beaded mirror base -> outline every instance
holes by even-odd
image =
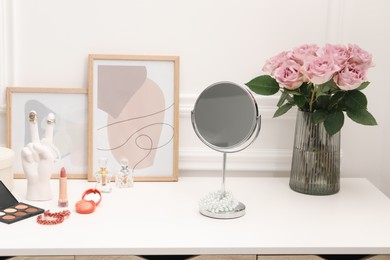
[[[228,219],[237,218],[241,217],[245,215],[245,205],[233,197],[232,193],[227,191],[219,190],[220,191],[210,193],[199,202],[200,213],[205,216],[213,218],[222,219]]]

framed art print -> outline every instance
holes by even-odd
[[[52,112],[55,116],[55,124],[53,134],[53,143],[61,156],[55,163],[54,171],[51,176],[57,179],[62,166],[66,169],[68,178],[87,178],[87,130],[88,118],[87,107],[88,97],[86,88],[46,88],[24,87],[9,87],[6,89],[7,107],[7,146],[15,151],[15,161],[14,166],[15,178],[25,178],[21,160],[21,150],[31,142],[30,127],[28,117],[29,112],[33,110],[38,114],[38,129],[40,140],[44,137],[46,127],[47,115]]]
[[[125,158],[128,162],[128,170],[132,172],[136,181],[178,181],[178,114],[179,102],[178,98],[179,86],[179,56],[144,56],[122,55],[108,55],[90,54],[89,59],[89,86],[88,90],[89,100],[89,115],[88,170],[88,180],[94,180],[99,167],[98,162],[100,158],[106,158],[108,163],[108,170],[114,173],[120,170],[120,162]]]

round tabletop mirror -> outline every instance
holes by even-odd
[[[235,200],[231,194],[225,191],[225,177],[226,153],[237,152],[243,150],[255,140],[260,130],[261,122],[261,118],[258,112],[257,104],[251,93],[245,88],[231,82],[218,82],[208,87],[201,93],[196,101],[193,109],[191,115],[192,124],[195,132],[201,141],[211,148],[215,150],[223,153],[223,177],[221,190],[210,194],[200,202],[200,212],[204,215],[215,218],[235,218],[245,215],[245,208],[244,204]]]

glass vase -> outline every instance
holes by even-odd
[[[289,187],[293,190],[302,193],[313,195],[328,195],[337,193],[340,188],[340,131],[334,135],[330,136],[326,131],[323,123],[315,124],[312,119],[312,113],[298,110],[296,122],[294,144]]]

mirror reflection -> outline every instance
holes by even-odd
[[[204,90],[198,98],[193,111],[193,121],[195,130],[201,139],[213,148],[222,152],[225,148],[230,148],[240,146],[250,138],[256,127],[258,114],[256,104],[250,93],[245,89],[233,83],[227,82],[221,82],[213,85]]]

